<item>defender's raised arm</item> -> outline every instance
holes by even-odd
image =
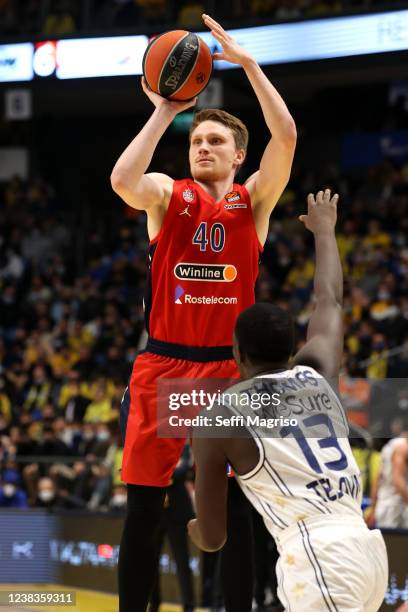
[[[316,255],[314,286],[316,305],[309,323],[307,333],[307,342],[297,354],[294,360],[297,364],[310,364],[326,377],[338,377],[343,347],[343,317],[342,310],[343,288],[343,275],[339,253],[335,235],[335,228],[337,217],[337,204],[339,197],[337,193],[331,197],[331,193],[328,189],[324,192],[320,190],[315,198],[313,194],[308,195],[308,215],[303,215],[299,218],[314,235]]]

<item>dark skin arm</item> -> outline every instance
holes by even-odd
[[[294,357],[294,365],[310,365],[327,378],[338,378],[343,348],[343,317],[342,310],[343,288],[343,274],[335,235],[338,195],[331,196],[330,190],[318,192],[316,199],[312,193],[308,197],[308,215],[303,215],[299,218],[314,235],[316,255],[314,286],[316,305],[308,326],[306,343]]]
[[[193,451],[196,467],[195,491],[196,509],[197,518],[189,521],[188,530],[190,537],[199,548],[208,552],[213,552],[222,548],[226,540],[227,492],[227,459],[224,451],[225,439],[205,438],[195,435],[193,439]]]

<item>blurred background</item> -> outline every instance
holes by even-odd
[[[350,422],[356,456],[364,475],[365,501],[369,513],[370,497],[381,469],[381,450],[388,441],[408,429],[408,78],[408,2],[365,0],[231,0],[199,2],[194,0],[0,0],[0,533],[0,591],[12,583],[62,585],[77,590],[78,609],[117,610],[117,599],[87,591],[115,593],[115,569],[126,491],[120,479],[121,442],[118,424],[119,408],[135,356],[145,341],[142,302],[146,272],[147,239],[145,215],[126,207],[111,190],[109,176],[117,157],[146,121],[152,108],[141,90],[138,73],[98,78],[60,78],[55,53],[57,40],[155,34],[175,28],[201,30],[201,12],[210,13],[229,29],[317,23],[324,44],[335,44],[341,17],[382,16],[376,27],[381,51],[301,61],[308,47],[300,33],[292,39],[298,59],[267,61],[261,66],[283,96],[298,126],[298,145],[291,180],[272,216],[257,286],[257,299],[272,301],[294,312],[300,347],[312,309],[313,242],[296,218],[304,211],[306,194],[329,186],[340,193],[338,240],[345,276],[344,310],[346,338],[340,389]],[[217,555],[203,555],[186,545],[184,527],[192,512],[194,481],[190,451],[187,447],[170,486],[160,569],[161,583],[151,610],[168,610],[219,609]],[[242,181],[255,171],[268,136],[256,99],[242,70],[218,70],[201,98],[200,106],[220,106],[243,119],[251,132],[248,157],[238,179]],[[178,115],[158,148],[150,169],[181,178],[189,174],[187,163],[188,131],[193,113]],[[390,553],[390,584],[383,610],[395,610],[408,599],[407,534],[383,524]],[[259,525],[262,550],[257,552],[257,589],[253,609],[274,611],[273,544]],[[34,68],[26,78],[16,77],[21,45],[30,42]],[[270,29],[271,46],[277,30]]]

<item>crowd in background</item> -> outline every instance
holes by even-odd
[[[126,497],[120,480],[121,444],[118,422],[120,403],[144,329],[142,302],[146,273],[147,240],[144,213],[129,214],[118,202],[117,228],[88,229],[81,270],[75,260],[75,234],[58,205],[58,197],[51,186],[38,177],[26,182],[15,176],[4,188],[0,209],[0,458],[3,471],[2,483],[19,495],[19,505],[113,509],[124,505]],[[405,389],[396,387],[394,400],[376,407],[372,394],[387,378],[402,379],[408,375],[408,165],[396,167],[386,160],[378,166],[346,175],[332,166],[325,178],[296,170],[271,219],[257,286],[257,300],[270,300],[293,312],[301,345],[313,306],[312,282],[314,269],[312,237],[297,219],[305,207],[306,193],[331,184],[341,192],[337,237],[345,275],[344,313],[346,338],[341,391],[350,418],[376,435],[394,435],[402,429],[408,418],[408,396]],[[46,462],[37,463],[35,456],[44,456]]]
[[[227,23],[238,26],[255,24],[264,20],[286,20],[304,18],[314,18],[335,16],[343,13],[373,10],[392,10],[406,6],[407,2],[399,1],[390,3],[385,0],[225,0],[217,3],[213,0],[36,0],[0,0],[0,34],[26,36],[39,33],[43,36],[63,36],[90,30],[109,30],[162,27],[167,25],[190,29],[202,27],[201,14],[206,12]]]
[[[119,426],[120,405],[135,356],[145,340],[142,304],[147,270],[147,236],[145,215],[125,207],[112,195],[116,212],[89,211],[78,224],[74,205],[62,205],[61,189],[37,175],[25,182],[17,176],[0,186],[0,507],[84,510],[124,513],[127,491],[121,480],[122,442]],[[365,431],[374,438],[374,447],[380,449],[384,440],[408,430],[408,241],[408,164],[385,161],[374,166],[346,170],[331,162],[314,173],[295,164],[289,185],[272,214],[257,284],[257,299],[271,301],[293,312],[297,333],[297,348],[301,347],[313,306],[313,238],[297,217],[305,211],[306,194],[330,186],[341,194],[337,238],[345,277],[344,299],[345,346],[340,385],[342,401],[354,429],[353,449],[362,472],[365,495],[369,495],[379,470],[379,453],[366,449]],[[0,0],[0,36],[67,35],[88,31],[114,32],[175,24],[184,28],[199,28],[203,10],[233,25],[248,25],[277,20],[331,16],[344,12],[401,8],[405,3],[376,0],[227,0],[222,2],[155,0]],[[185,523],[193,516],[193,473],[191,455],[186,447],[168,493],[163,528],[172,544],[186,610],[192,591]],[[273,568],[277,557],[272,540],[255,514],[257,583],[255,597],[261,611],[266,592],[274,593],[273,571],[266,577],[265,568]],[[163,144],[154,160],[155,168],[177,178],[185,175],[185,149]],[[211,555],[203,555],[202,605],[208,605],[220,596],[214,587],[215,560]],[[400,107],[401,115],[382,109],[380,115],[387,129],[405,129],[407,109]],[[356,114],[356,126],[348,119],[347,129],[361,131],[365,118]],[[158,609],[161,593],[155,592],[152,610]]]

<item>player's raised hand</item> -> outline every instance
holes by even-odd
[[[338,194],[331,195],[331,189],[327,189],[324,191],[319,191],[314,197],[314,194],[309,194],[307,199],[308,207],[307,215],[301,215],[299,218],[304,224],[306,228],[315,233],[333,232],[337,221],[337,205],[339,198]]]
[[[222,52],[214,53],[212,58],[215,60],[222,60],[237,64],[244,65],[248,62],[253,61],[253,57],[242,47],[224,30],[220,24],[208,15],[203,14],[202,17],[204,23],[210,30],[213,36],[222,47]]]
[[[142,77],[141,82],[142,88],[144,92],[154,105],[155,107],[164,106],[171,110],[175,115],[192,107],[197,103],[197,97],[187,101],[179,101],[167,99],[152,91],[148,85],[144,77]]]

